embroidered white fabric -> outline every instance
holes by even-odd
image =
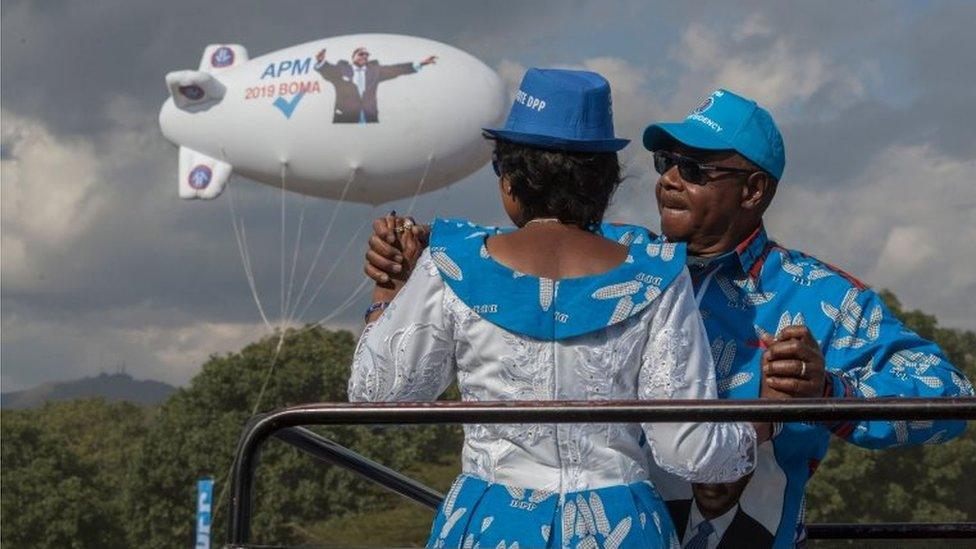
[[[355,352],[349,388],[350,401],[430,401],[436,399],[456,377],[462,397],[465,401],[526,400],[700,399],[718,397],[711,355],[687,270],[641,314],[598,331],[559,341],[538,340],[514,334],[481,318],[444,283],[427,250],[406,285],[380,318],[366,327]],[[725,482],[744,476],[754,468],[756,436],[751,423],[661,423],[649,424],[466,425],[462,462],[464,472],[489,481],[535,489],[568,492],[646,480],[652,459],[665,470],[692,482]],[[649,444],[640,445],[642,428]]]

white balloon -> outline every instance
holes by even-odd
[[[206,47],[199,69],[169,73],[166,79],[171,95],[161,109],[159,120],[163,134],[180,148],[180,195],[185,198],[213,198],[219,195],[231,171],[279,188],[283,181],[287,191],[338,199],[348,183],[346,200],[375,204],[413,195],[423,179],[423,193],[443,187],[477,170],[489,159],[490,149],[480,130],[500,123],[507,102],[502,81],[494,71],[474,57],[454,47],[423,38],[384,34],[362,34],[323,39],[284,49],[251,60],[242,46],[217,44]],[[370,62],[357,72],[351,56],[358,47],[367,49]],[[435,63],[420,65],[429,56],[436,56]],[[324,63],[316,57],[324,49]]]

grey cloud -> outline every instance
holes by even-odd
[[[860,175],[874,161],[877,154],[890,146],[929,143],[939,152],[958,159],[971,158],[976,152],[976,136],[964,114],[972,98],[927,92],[907,106],[894,107],[873,99],[866,99],[841,110],[826,120],[798,120],[783,127],[787,143],[788,159],[787,178],[797,177],[819,185],[841,185]]]
[[[4,291],[5,307],[30,310],[34,316],[42,318],[135,306],[148,300],[159,306],[174,306],[204,321],[243,321],[256,318],[232,229],[226,195],[214,202],[192,203],[178,201],[175,197],[135,191],[118,193],[104,218],[94,223],[68,252],[40,253],[36,276],[48,279],[34,291]],[[256,283],[269,310],[277,314],[280,282],[280,225],[278,192],[246,180],[236,178],[229,193],[235,193],[239,216],[245,224]],[[305,295],[307,300],[358,226],[372,213],[369,207],[353,204],[344,204]],[[296,297],[336,202],[308,199],[294,290]],[[340,296],[359,283],[366,233],[361,233],[317,302],[318,306],[310,309],[309,319],[341,300]],[[468,201],[480,189],[453,189],[462,200],[456,200],[443,213],[496,220],[492,209],[463,208],[463,204],[496,204],[495,190],[488,186],[484,201]],[[286,269],[289,277],[301,198],[289,197],[286,202]],[[139,184],[147,182],[158,188],[172,190],[171,177],[157,177],[142,181],[132,176],[126,182]],[[432,198],[420,198],[419,217],[430,217]]]
[[[492,63],[501,49],[525,45],[539,19],[526,18],[522,4],[440,2],[425,0],[410,3],[371,1],[317,3],[313,2],[129,2],[117,0],[92,4],[81,2],[5,2],[2,13],[2,83],[0,93],[7,109],[44,121],[60,133],[84,134],[108,129],[109,125],[104,107],[105,100],[120,95],[134,100],[142,110],[156,111],[166,96],[162,76],[169,71],[195,67],[206,43],[239,42],[254,56],[295,44],[324,37],[359,32],[403,32],[453,42],[472,48],[472,53]],[[535,13],[569,16],[573,12],[558,2],[535,3]],[[496,32],[504,38],[494,40],[489,37]]]
[[[667,55],[675,37],[693,21],[707,26],[727,47],[721,53],[755,59],[780,38],[789,40],[794,52],[818,52],[832,70],[820,90],[774,113],[782,123],[789,153],[787,184],[836,191],[866,182],[892,146],[927,143],[933,153],[956,159],[973,158],[976,136],[964,114],[971,112],[972,71],[963,70],[976,44],[965,24],[973,19],[973,5],[949,2],[921,8],[909,3],[841,2],[827,5],[793,1],[785,4],[708,2],[603,4],[432,2],[131,3],[3,2],[1,97],[5,111],[44,124],[56,138],[89,142],[99,167],[97,194],[107,201],[102,213],[63,250],[33,247],[35,280],[18,288],[3,280],[3,388],[98,371],[102,352],[127,359],[132,370],[172,381],[184,381],[210,340],[186,328],[196,325],[216,343],[261,333],[232,233],[226,196],[209,203],[181,202],[175,196],[176,150],[157,133],[155,117],[165,94],[161,77],[170,70],[195,67],[206,43],[241,42],[255,55],[324,36],[362,32],[398,32],[425,36],[457,45],[497,67],[503,59],[522,65],[587,65],[607,72],[614,84],[618,133],[633,140],[651,119],[681,117],[707,89],[677,86],[689,68]],[[237,178],[231,190],[246,224],[257,283],[272,318],[277,315],[280,283],[278,192]],[[445,214],[493,224],[505,221],[494,176],[487,168],[453,186],[418,199],[415,213],[421,220]],[[609,218],[657,226],[649,169],[638,142],[623,155],[636,158]],[[319,319],[345,299],[361,280],[363,241],[355,243],[306,319]],[[349,204],[343,208],[310,291],[365,217],[384,212]],[[310,262],[334,203],[309,199],[301,259]],[[756,13],[763,15],[770,34],[756,33],[729,46],[729,39]],[[924,307],[927,296],[955,320],[962,317],[951,299],[913,290],[913,304]],[[837,92],[847,74],[857,74],[866,86],[861,96]],[[354,327],[369,297],[363,294],[337,321]],[[825,248],[825,258],[855,259],[880,252]],[[288,197],[289,254],[301,197]],[[0,153],[5,163],[11,161],[17,136],[5,133]],[[186,359],[162,358],[157,348],[184,339],[170,354],[185,353]],[[405,212],[409,199],[385,206]],[[813,237],[792,230],[800,246]],[[119,140],[135,136],[138,142],[123,148]],[[781,207],[800,208],[802,203],[784,201]],[[874,269],[867,261],[852,268]],[[789,223],[787,212],[776,218]]]
[[[809,52],[819,54],[829,72],[820,87],[808,97],[792,101],[773,111],[786,137],[788,155],[787,177],[819,185],[839,185],[862,173],[879,152],[892,145],[929,143],[938,153],[962,160],[976,155],[976,134],[966,113],[972,112],[972,72],[963,68],[972,66],[971,53],[976,46],[969,23],[976,17],[976,4],[947,1],[933,4],[844,2],[834,4],[793,2],[772,4],[753,2],[748,9],[730,9],[729,20],[719,24],[703,20],[711,36],[723,46],[720,54],[745,59],[759,59],[777,40],[787,40],[797,55]],[[763,21],[768,33],[737,40],[731,37],[753,17]],[[695,99],[674,97],[671,104],[691,106]],[[845,90],[854,79],[864,90]]]

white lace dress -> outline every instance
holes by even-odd
[[[708,399],[717,397],[714,369],[688,272],[683,266],[667,287],[647,294],[649,298],[639,310],[618,321],[620,304],[614,305],[614,323],[576,336],[559,339],[540,339],[512,331],[485,318],[527,285],[566,297],[566,285],[510,271],[522,286],[505,288],[502,279],[485,281],[491,288],[461,299],[449,283],[461,273],[471,273],[471,261],[445,236],[446,245],[425,251],[407,284],[382,316],[365,328],[355,353],[349,388],[350,401],[433,401],[456,379],[464,401],[674,399]],[[555,494],[553,513],[562,517],[566,496],[607,487],[645,483],[650,458],[666,470],[693,482],[723,482],[737,479],[754,468],[756,435],[750,423],[658,423],[654,424],[580,424],[466,425],[461,478],[476,481],[481,491],[495,485],[535,491],[537,501]],[[593,282],[604,285],[592,295],[622,297],[613,291],[622,284],[612,272]],[[652,509],[658,530],[668,537],[659,509]],[[440,539],[465,539],[465,532],[483,534],[475,527]],[[449,521],[452,509],[442,509],[439,518],[442,527]],[[431,545],[439,540],[436,520]],[[582,540],[573,527],[568,534]],[[640,263],[634,252],[628,261]],[[481,251],[482,261],[493,261]]]

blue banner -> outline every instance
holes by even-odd
[[[211,545],[211,520],[213,489],[214,482],[212,478],[204,478],[197,481],[197,509],[196,532],[196,549],[210,549]]]

